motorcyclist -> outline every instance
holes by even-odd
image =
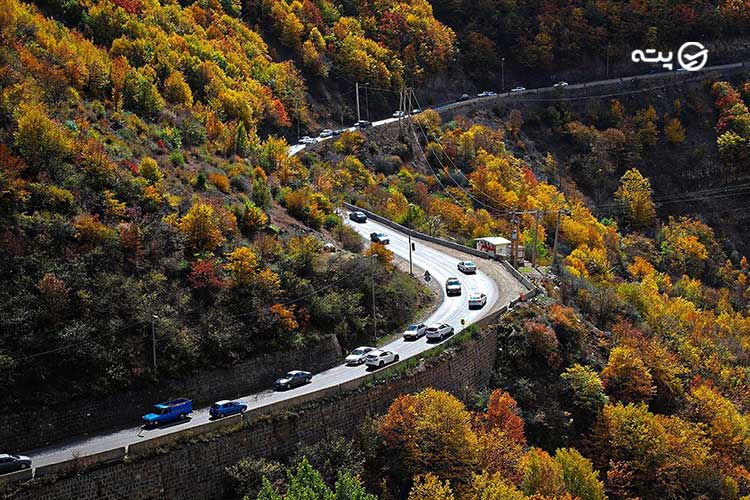
[[[431,275],[430,275],[429,271],[425,270],[424,277],[425,281],[429,281],[431,279]]]

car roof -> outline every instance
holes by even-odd
[[[300,370],[293,370],[286,373],[291,374],[293,374],[306,373]]]
[[[428,328],[438,328],[443,325],[440,323],[433,323],[429,325]]]
[[[473,292],[471,293],[470,294],[470,298],[476,298],[480,297],[485,294],[478,292]]]
[[[213,404],[219,405],[223,405],[232,402],[228,400],[219,400],[221,401],[217,401]]]

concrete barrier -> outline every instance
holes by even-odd
[[[201,424],[194,427],[186,428],[179,431],[148,439],[128,445],[127,454],[130,458],[149,454],[159,448],[187,438],[218,431],[242,423],[242,415],[233,415]]]
[[[0,483],[10,483],[30,480],[33,476],[33,472],[32,469],[26,469],[2,475],[0,475]]]
[[[101,452],[95,454],[76,457],[66,461],[39,467],[34,470],[34,477],[39,478],[52,475],[65,475],[88,469],[97,465],[104,465],[118,462],[123,460],[126,455],[126,447],[118,448]]]

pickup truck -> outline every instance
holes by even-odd
[[[157,426],[161,424],[168,423],[180,419],[186,418],[192,411],[192,401],[185,398],[179,398],[157,404],[154,407],[155,411],[147,414],[143,416],[143,420],[146,426]]]

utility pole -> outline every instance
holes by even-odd
[[[411,236],[409,233],[408,237],[409,251],[409,269],[410,275],[414,276],[413,275],[412,256],[413,244],[411,240]]]
[[[554,269],[556,264],[558,243],[559,231],[561,216],[563,213],[567,214],[571,213],[565,209],[559,209],[557,212],[555,233],[553,247],[553,256],[552,261],[551,268]]]
[[[605,78],[609,78],[609,59],[610,45],[608,42],[606,49],[606,54],[605,73]]]
[[[536,268],[537,262],[537,252],[538,234],[539,222],[541,214],[539,210],[535,210],[535,225],[533,242],[532,255],[532,267]]]
[[[366,118],[368,122],[370,120],[369,113],[369,104],[368,95],[369,83],[365,83],[365,94],[366,114]]]
[[[299,100],[300,100],[299,96],[297,96],[295,102],[295,112],[297,124],[297,140],[299,140],[300,136],[300,128],[299,107]]]
[[[504,94],[505,90],[505,80],[504,65],[505,57],[502,57],[501,62],[502,85],[502,91]]]
[[[356,98],[357,118],[358,123],[361,119],[360,112],[359,91],[359,82],[355,83]]]
[[[156,374],[157,370],[156,344],[155,335],[155,320],[159,319],[159,316],[155,315],[152,315],[151,326],[152,340],[152,344],[153,364],[154,374]]]
[[[377,330],[376,309],[375,288],[374,267],[375,259],[377,259],[377,254],[370,256],[371,262],[371,269],[372,303],[372,311],[373,333],[373,340],[377,340]]]
[[[511,234],[511,241],[512,263],[514,267],[517,267],[518,244],[519,230],[519,223],[516,211],[512,211],[510,214],[513,227]]]

